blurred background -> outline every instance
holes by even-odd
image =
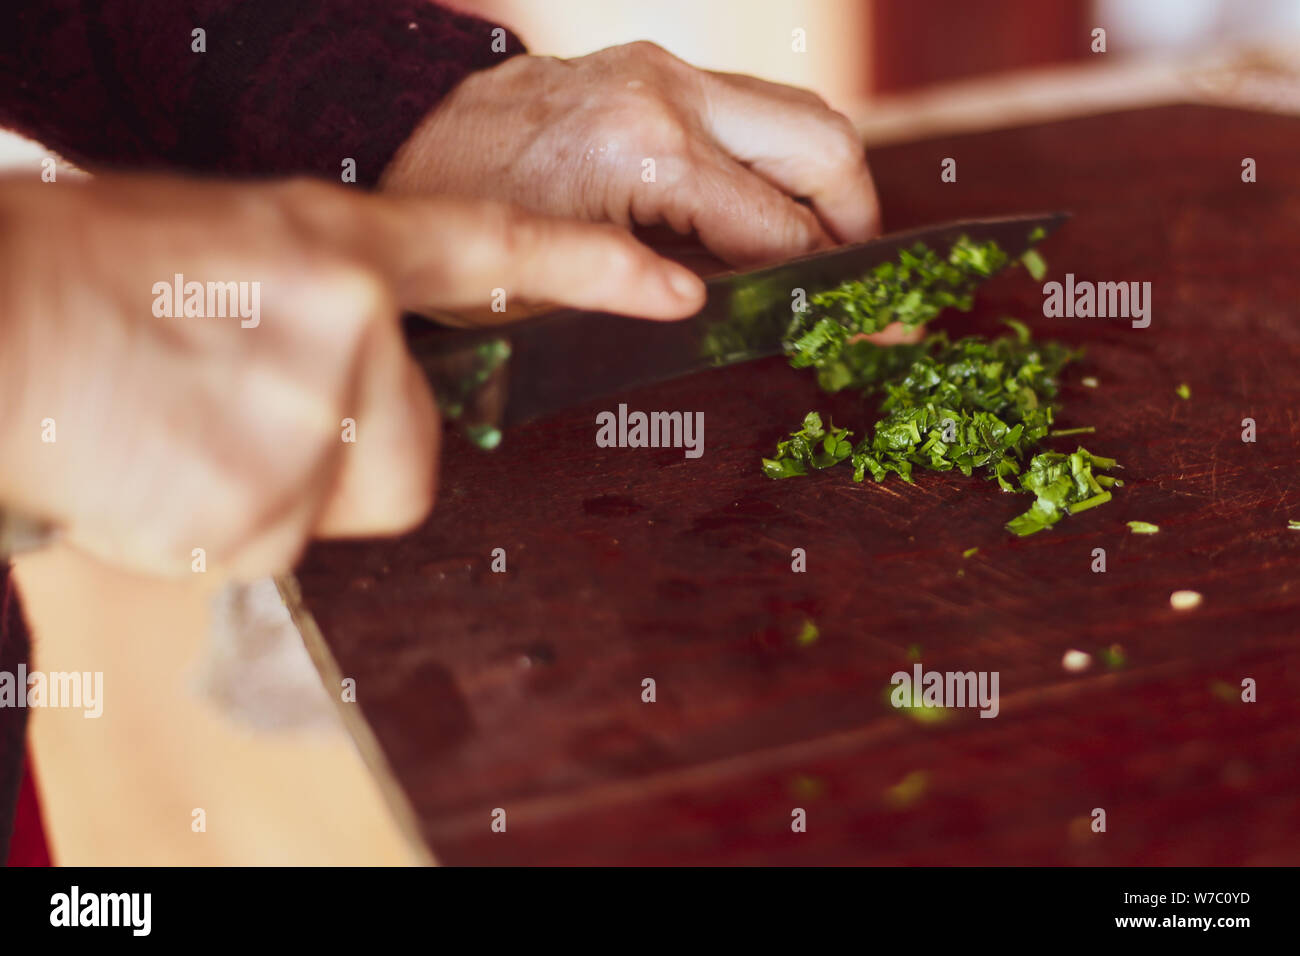
[[[870,99],[954,81],[1032,67],[1106,62],[1091,51],[1093,28],[1107,30],[1107,54],[1120,59],[1176,55],[1186,59],[1205,52],[1300,38],[1300,0],[695,0],[546,0],[458,0],[457,5],[513,27],[534,52],[567,58],[633,39],[651,39],[688,61],[713,69],[748,73],[813,89],[842,111],[858,112]],[[804,53],[791,48],[795,30],[804,30]]]

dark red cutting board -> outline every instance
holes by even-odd
[[[948,315],[939,323],[953,333],[997,331],[999,315],[1026,317],[1038,333],[1088,348],[1064,378],[1062,426],[1098,425],[1086,447],[1121,460],[1127,484],[1111,503],[1030,539],[1015,540],[1002,525],[1028,503],[979,479],[922,473],[917,483],[853,484],[846,469],[778,483],[761,476],[758,460],[813,407],[859,430],[871,413],[854,399],[822,397],[811,377],[771,360],[633,392],[509,434],[499,452],[481,454],[453,435],[446,441],[439,505],[424,529],[399,541],[314,546],[299,572],[304,595],[432,849],[443,863],[1072,863],[1173,864],[1300,863],[1300,538],[1286,523],[1300,516],[1300,249],[1300,119],[1211,108],[1177,106],[886,148],[871,155],[890,230],[967,216],[1068,208],[1075,218],[1044,247],[1053,278],[1153,282],[1153,324],[1141,331],[1118,319],[1042,319],[1042,289],[1021,271],[989,284],[972,316]],[[1001,714],[992,720],[964,710],[927,725],[890,708],[883,697],[895,670],[910,670],[909,647],[927,670],[1000,672]],[[621,400],[633,409],[705,411],[705,456],[691,461],[675,450],[596,448],[594,416]],[[1202,592],[1203,606],[1179,614],[1167,599],[1178,588]],[[1067,674],[1060,661],[1069,648],[1093,654],[1091,670]],[[1235,690],[1246,676],[1258,682],[1258,703],[1241,703]],[[1134,536],[1125,521],[1158,522],[1161,534]],[[958,183],[939,182],[944,157],[957,159]],[[806,548],[808,573],[791,572],[791,549]],[[1259,182],[1241,182],[1242,158],[1257,160]],[[1098,654],[1120,644],[1125,664],[1113,669]],[[490,571],[492,549],[506,549],[508,573]],[[793,808],[807,810],[807,833],[791,832]],[[1244,417],[1256,419],[1258,442],[1241,442]],[[1106,809],[1106,833],[1088,828],[1093,808]],[[1093,548],[1106,549],[1108,571],[1092,573]],[[821,636],[801,647],[803,621],[814,620]],[[645,677],[657,681],[657,702],[641,702]],[[506,810],[506,833],[491,832],[494,808]]]

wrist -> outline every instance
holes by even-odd
[[[397,148],[381,173],[376,186],[381,192],[416,193],[442,192],[439,186],[444,183],[442,165],[446,163],[447,157],[463,148],[466,131],[453,129],[454,123],[449,122],[449,101],[457,88],[472,81],[477,74],[470,74],[447,96],[426,113]]]
[[[379,177],[378,186],[381,191],[404,192],[445,192],[463,195],[476,172],[502,160],[501,155],[493,155],[493,144],[504,139],[499,128],[510,119],[499,112],[501,102],[518,96],[518,71],[527,69],[534,57],[520,52],[498,64],[471,72],[464,77],[424,115],[393,154]]]

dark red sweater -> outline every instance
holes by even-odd
[[[339,182],[344,159],[354,159],[358,184],[371,186],[419,120],[469,72],[497,64],[524,49],[513,34],[479,19],[416,0],[5,0],[0,15],[0,125],[20,132],[86,168],[169,169],[230,176],[318,175]],[[22,760],[26,709],[0,708],[0,861],[5,860]],[[0,564],[0,671],[13,672],[28,655],[28,636],[7,568]],[[196,52],[195,29],[202,29],[204,52]]]

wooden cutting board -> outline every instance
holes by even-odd
[[[1154,311],[1147,330],[1116,319],[1042,319],[1042,289],[1021,271],[987,285],[972,316],[948,315],[939,324],[954,334],[997,332],[1003,314],[1088,351],[1064,376],[1062,426],[1097,425],[1086,447],[1121,460],[1127,484],[1112,503],[1021,541],[1002,529],[1028,502],[978,478],[922,473],[917,483],[854,484],[845,469],[777,483],[762,477],[758,460],[813,407],[860,431],[872,413],[854,398],[821,396],[812,378],[774,359],[633,392],[512,433],[489,455],[448,437],[438,507],[425,527],[402,540],[314,546],[299,573],[304,600],[343,676],[355,679],[364,741],[417,834],[443,863],[1300,864],[1300,533],[1286,527],[1300,512],[1300,269],[1300,119],[1189,105],[883,148],[870,156],[890,230],[954,218],[1064,208],[1076,217],[1044,247],[1053,278],[1152,282]],[[923,723],[887,705],[891,675],[918,659],[927,671],[998,671],[1001,697],[996,720],[966,709]],[[597,449],[594,416],[622,400],[632,409],[705,411],[705,455],[695,461],[672,449]],[[1176,613],[1168,596],[1181,588],[1202,593],[1201,608]],[[1088,671],[1066,672],[1061,659],[1072,648],[1093,656]],[[1157,536],[1130,534],[1131,519],[1160,524]],[[943,158],[957,159],[958,182],[940,183]],[[1259,182],[1242,183],[1242,158],[1256,159]],[[793,548],[806,549],[807,573],[791,572]],[[1239,699],[1244,677],[1257,682],[1257,703]],[[1243,418],[1255,419],[1258,441],[1242,443]],[[490,570],[494,548],[505,549],[507,572]],[[791,832],[794,809],[806,810],[807,832]],[[1095,548],[1106,550],[1106,573],[1092,572]],[[1106,810],[1106,832],[1091,829],[1094,808]],[[656,702],[642,702],[643,679],[655,680]],[[818,639],[800,643],[804,621],[816,622]],[[491,829],[495,809],[505,810],[506,832]]]

